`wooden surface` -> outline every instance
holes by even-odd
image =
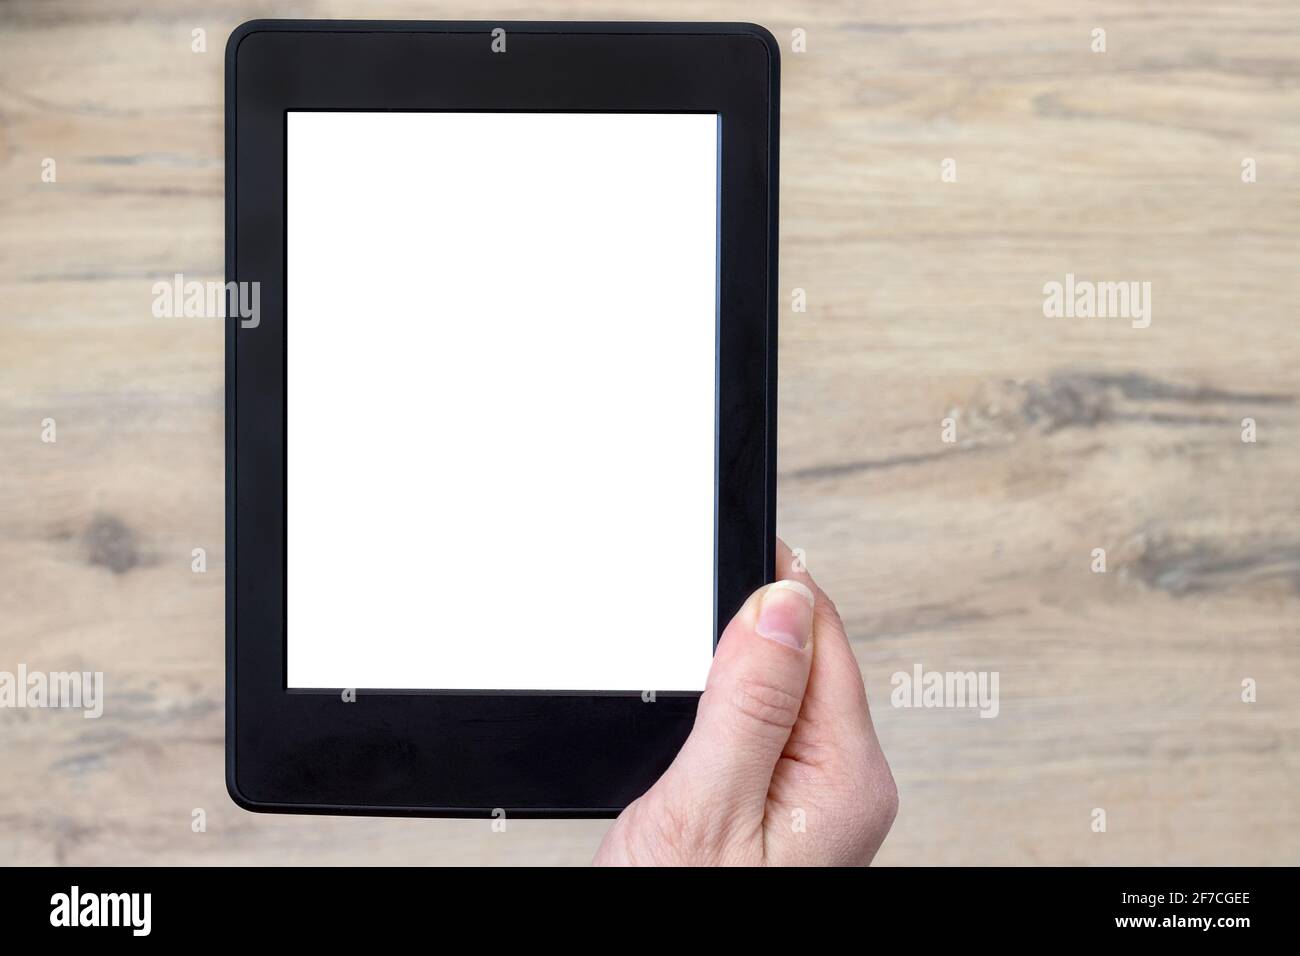
[[[782,312],[779,526],[844,611],[901,794],[901,811],[880,863],[1300,863],[1300,336],[1295,285],[1300,256],[1300,4],[1289,2],[1044,3],[1028,2],[610,3],[498,5],[500,18],[747,19],[765,23],[784,44],[781,287],[807,289],[807,313]],[[108,710],[98,722],[67,712],[0,709],[0,863],[585,863],[604,832],[603,822],[482,822],[256,816],[235,808],[223,785],[223,363],[219,321],[153,318],[151,284],[175,274],[218,280],[223,269],[222,48],[230,28],[251,16],[463,17],[470,8],[440,3],[168,3],[4,0],[0,11],[0,669],[104,670]],[[924,668],[1000,672],[1000,716],[890,707],[890,674]],[[1044,318],[1042,286],[1065,277],[1152,282],[1153,322]],[[208,549],[208,573],[190,572],[193,547]],[[807,30],[807,53],[788,52],[793,28]],[[1258,442],[1240,441],[1241,418],[1257,419]],[[1095,547],[1107,548],[1107,574],[1089,570]],[[190,52],[193,28],[207,29],[207,53]],[[57,444],[39,440],[45,417],[57,419]],[[1092,28],[1107,30],[1107,52],[1090,51]],[[57,183],[41,183],[44,157],[57,160]],[[942,418],[956,419],[957,442],[941,442]],[[1240,701],[1244,678],[1257,680],[1258,702]],[[1091,832],[1094,807],[1107,810],[1107,833]],[[1256,159],[1258,182],[1240,181],[1245,157]],[[956,159],[957,182],[941,182],[943,159]],[[206,810],[207,832],[191,832],[193,809]]]

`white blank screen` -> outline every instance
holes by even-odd
[[[287,116],[287,675],[290,688],[569,690],[702,690],[713,650],[718,117],[702,114],[288,112]]]

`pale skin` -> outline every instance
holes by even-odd
[[[755,592],[728,625],[718,646],[692,732],[673,763],[651,789],[624,810],[605,837],[594,859],[596,865],[867,865],[888,833],[898,807],[897,789],[872,725],[861,674],[836,608],[807,572],[795,569],[789,547],[779,541],[776,582]]]

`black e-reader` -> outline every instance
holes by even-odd
[[[456,816],[609,816],[654,783],[687,737],[720,632],[747,595],[774,577],[779,49],[763,27],[726,23],[360,22],[256,20],[234,30],[226,50],[226,281],[233,305],[226,320],[227,786],[237,804],[254,811]]]

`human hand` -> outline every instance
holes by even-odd
[[[897,789],[873,728],[859,668],[834,605],[804,571],[794,571],[790,549],[778,541],[778,581],[755,592],[728,625],[719,643],[691,734],[670,767],[651,789],[624,810],[604,839],[593,861],[597,865],[865,865],[871,861],[892,824],[897,808]]]

